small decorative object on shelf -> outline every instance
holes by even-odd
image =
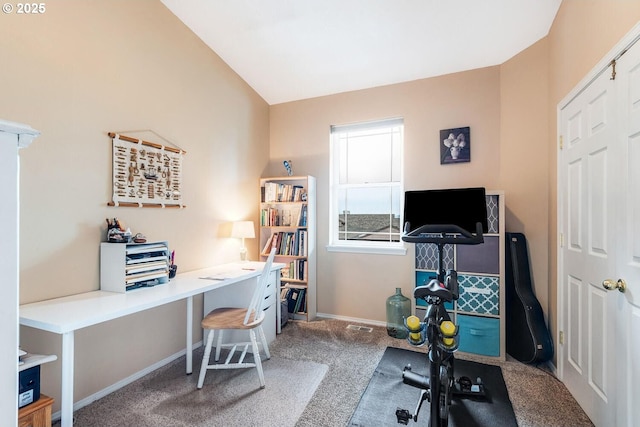
[[[131,239],[131,232],[129,229],[125,229],[124,224],[117,218],[110,219],[108,218],[106,219],[107,225],[107,240],[112,243],[129,243]]]
[[[169,279],[173,279],[176,276],[177,272],[177,265],[173,264],[171,264],[169,268]]]
[[[286,170],[288,176],[292,176],[293,174],[292,168],[292,164],[291,160],[285,160],[283,163]]]
[[[281,311],[289,313],[289,319],[300,320],[314,320],[316,315],[316,297],[315,274],[316,269],[315,240],[315,178],[311,176],[289,176],[285,177],[261,178],[260,183],[261,192],[260,219],[260,251],[261,261],[266,259],[272,247],[277,248],[275,261],[286,265],[281,271],[281,284],[280,297],[282,304],[287,308]]]
[[[177,273],[177,266],[175,263],[175,251],[171,251],[170,261],[169,272],[169,279],[171,279],[175,277]]]
[[[146,238],[142,233],[138,233],[133,237],[133,241],[136,243],[146,243]]]

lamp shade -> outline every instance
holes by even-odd
[[[255,238],[254,225],[253,221],[236,221],[232,223],[231,237],[236,238]]]

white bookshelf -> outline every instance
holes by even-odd
[[[294,320],[314,320],[316,316],[316,191],[315,178],[311,176],[287,176],[260,178],[261,201],[260,206],[260,238],[261,260],[266,260],[272,246],[277,246],[275,261],[286,265],[281,271],[281,287],[280,294],[281,300],[288,299],[291,303],[290,318]],[[294,304],[301,297],[299,305]]]

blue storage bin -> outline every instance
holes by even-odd
[[[471,313],[500,315],[499,306],[500,301],[499,294],[499,277],[495,276],[487,276],[466,274],[458,275],[459,289],[460,294],[457,303],[459,311]]]
[[[459,351],[495,357],[500,356],[500,323],[499,319],[458,314],[456,319],[459,327]]]

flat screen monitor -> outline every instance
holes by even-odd
[[[485,188],[479,187],[475,188],[444,189],[432,190],[406,191],[404,203],[404,221],[410,223],[410,232],[425,224],[451,224],[456,225],[470,232],[475,233],[477,221],[481,223],[483,228],[483,234],[488,232]]]

